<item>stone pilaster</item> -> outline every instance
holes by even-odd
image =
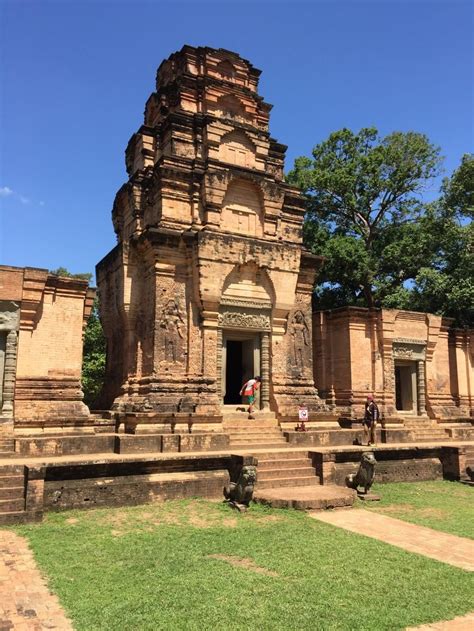
[[[261,396],[261,406],[263,410],[269,409],[270,405],[270,344],[269,333],[265,332],[261,334],[261,375],[262,379]]]
[[[421,360],[417,360],[417,373],[418,395],[417,399],[418,403],[418,409],[417,411],[420,416],[424,416],[427,414],[426,409],[426,394],[425,371],[425,361]]]
[[[5,362],[3,386],[3,403],[1,412],[1,416],[6,417],[13,417],[13,406],[15,386],[15,382],[17,355],[17,334],[15,330],[11,330],[7,335],[6,342]]]

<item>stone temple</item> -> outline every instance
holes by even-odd
[[[258,93],[259,70],[233,52],[186,46],[159,66],[155,88],[145,105],[144,123],[128,142],[125,158],[129,178],[116,195],[112,217],[119,244],[96,266],[102,319],[108,345],[105,405],[119,411],[164,413],[180,412],[217,417],[222,416],[223,406],[241,403],[239,392],[243,381],[257,374],[262,376],[259,408],[273,411],[280,419],[297,414],[298,405],[305,405],[313,412],[325,410],[313,383],[312,352],[311,294],[320,259],[302,248],[303,199],[297,190],[284,183],[283,172],[285,147],[269,135],[270,106]]]
[[[313,313],[311,302],[316,276],[324,260],[304,250],[302,239],[304,204],[300,193],[283,181],[285,147],[269,135],[270,106],[258,93],[259,70],[237,54],[223,49],[185,46],[159,66],[155,90],[145,104],[144,122],[128,143],[125,154],[128,180],[116,194],[112,214],[118,245],[96,266],[101,318],[107,342],[107,362],[104,388],[96,411],[85,406],[81,386],[82,334],[96,294],[86,281],[62,277],[37,268],[0,266],[0,525],[41,519],[45,511],[153,502],[162,499],[192,497],[222,498],[223,487],[238,479],[245,466],[257,467],[257,492],[260,500],[307,509],[351,505],[356,492],[343,488],[347,475],[356,471],[367,441],[361,422],[367,393],[374,394],[382,415],[376,434],[377,482],[458,479],[474,485],[474,330],[457,329],[449,318],[426,313],[349,307]],[[263,380],[252,421],[239,394],[243,381],[258,374]],[[299,410],[309,417],[303,428],[299,422]]]

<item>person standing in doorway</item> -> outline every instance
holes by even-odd
[[[253,411],[253,407],[256,393],[259,389],[261,384],[261,376],[257,376],[244,383],[239,394],[248,398],[248,419],[254,419]]]
[[[368,446],[375,445],[376,443],[376,427],[380,416],[379,409],[376,403],[372,394],[368,394],[365,406],[364,423],[364,430],[366,437],[368,441]]]

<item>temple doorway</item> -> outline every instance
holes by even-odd
[[[416,362],[395,362],[395,383],[396,405],[397,411],[416,414],[418,409],[417,398],[417,377]]]
[[[227,405],[237,404],[242,404],[242,398],[239,393],[244,382],[256,375],[260,374],[260,335],[256,333],[246,333],[231,332],[223,334],[222,365],[223,403]],[[259,402],[257,396],[256,407],[259,408]]]

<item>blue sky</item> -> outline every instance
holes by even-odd
[[[333,130],[375,125],[383,135],[394,130],[425,132],[442,150],[447,174],[457,166],[463,153],[473,151],[474,3],[470,0],[274,1],[259,0],[234,2],[77,0],[45,1],[0,0],[1,80],[0,141],[0,264],[53,268],[64,266],[74,272],[93,271],[96,263],[116,244],[110,215],[115,192],[125,180],[124,151],[130,136],[142,123],[145,100],[153,90],[156,70],[161,61],[186,43],[233,49],[262,70],[260,93],[272,104],[271,134],[288,146],[286,168],[290,169],[296,156],[308,153]]]

